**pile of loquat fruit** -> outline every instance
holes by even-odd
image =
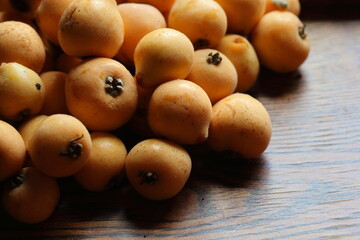
[[[192,165],[191,157],[186,147],[205,143],[216,152],[232,151],[241,159],[252,159],[260,156],[268,147],[272,133],[271,119],[263,104],[246,92],[255,84],[262,66],[275,72],[284,73],[296,70],[307,58],[310,48],[304,25],[299,18],[300,0],[84,0],[0,0],[0,163],[1,203],[8,214],[17,221],[25,223],[38,223],[50,217],[59,203],[60,195],[58,179],[71,176],[86,190],[100,192],[115,186],[119,180],[126,178],[138,193],[147,199],[158,200],[169,199],[181,191],[190,176]],[[129,149],[114,131],[126,127],[143,138]]]

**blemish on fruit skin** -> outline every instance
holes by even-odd
[[[41,84],[40,83],[36,83],[35,86],[37,89],[37,90],[41,90]]]

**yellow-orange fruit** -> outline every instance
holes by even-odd
[[[82,60],[83,59],[74,56],[70,56],[65,53],[62,53],[56,58],[55,63],[55,68],[58,72],[59,71],[66,73],[70,72],[70,70],[79,64]]]
[[[14,62],[12,63],[4,63],[0,65],[0,115],[5,119],[13,121],[22,121],[30,117],[38,114],[42,107],[45,99],[45,87],[41,79],[37,73],[30,69],[20,64]]]
[[[124,30],[123,21],[117,8],[117,4],[115,0],[76,0],[69,4],[61,16],[58,31],[58,40],[63,51],[70,56],[89,56],[106,57],[111,58],[115,56],[119,50],[124,40]]]
[[[186,35],[177,30],[169,28],[162,28],[153,31],[145,35],[139,42],[135,49],[134,55],[135,71],[136,69],[135,77],[139,86],[146,88],[153,88],[165,82],[180,78],[185,78],[190,71],[193,63],[194,55],[194,48],[191,42]]]
[[[173,141],[179,144],[197,144],[205,141],[208,136],[208,130],[211,119],[212,111],[211,101],[205,91],[199,86],[191,81],[178,79],[163,84],[156,88],[150,99],[148,111],[148,121],[149,125],[155,134]]]
[[[240,35],[236,34],[227,34],[215,48],[227,56],[234,65],[236,69],[238,78],[237,83],[236,92],[245,92],[251,88],[255,83],[258,77],[260,70],[260,64],[256,53],[251,43],[244,37]]]
[[[234,33],[242,35],[248,35],[254,26],[265,13],[265,0],[214,0],[219,3],[224,10],[227,16],[228,25],[227,29],[229,33]]]
[[[48,39],[54,44],[59,45],[58,36],[58,27],[60,20],[62,14],[70,3],[75,0],[41,0],[41,1],[35,12],[36,22],[41,31],[46,37]]]
[[[28,148],[28,144],[34,130],[36,130],[41,122],[48,116],[45,115],[37,115],[25,121],[18,126],[17,129],[23,139],[23,140],[25,144],[27,150]]]
[[[25,161],[23,165],[24,166],[33,166],[29,152],[29,146],[28,148],[29,142],[30,138],[31,139],[33,131],[37,129],[39,125],[47,116],[45,115],[37,115],[33,117],[32,117],[29,119],[20,124],[17,128],[17,129],[21,136],[25,144],[26,150],[26,154]]]
[[[81,122],[73,116],[64,114],[54,114],[44,119],[33,132],[28,144],[28,149],[31,159],[31,160],[35,167],[47,175],[54,177],[66,177],[74,174],[81,170],[84,167],[88,160],[91,152],[91,140],[89,132]]]
[[[305,30],[305,26],[297,16],[290,12],[286,11],[273,11],[264,15],[254,29],[251,36],[251,40],[261,64],[270,69],[276,72],[288,72],[296,70],[306,60],[310,50],[310,42]]]
[[[233,93],[237,85],[238,79],[236,70],[232,62],[222,53],[213,49],[201,49],[195,51],[194,63],[190,73],[185,79],[192,81],[204,89],[212,103],[213,104],[223,98]]]
[[[136,110],[138,94],[135,80],[129,71],[120,63],[112,59],[104,58],[94,58],[83,62],[71,70],[68,76],[65,86],[65,91],[66,101],[69,112],[83,122],[86,127],[92,130],[103,131],[111,131],[125,124],[132,116]]]
[[[176,0],[127,0],[127,2],[132,3],[142,3],[151,5],[155,7],[166,17],[169,12],[171,9]]]
[[[24,162],[25,158],[26,150],[24,142],[21,136],[17,130],[13,126],[8,123],[4,121],[0,120],[0,178],[0,182],[5,180],[15,174],[22,166]]]
[[[136,144],[130,151],[126,158],[125,163],[126,176],[127,176],[131,184],[139,194],[146,198],[153,200],[164,200],[173,197],[182,190],[188,179],[192,168],[191,157],[184,148],[170,141],[158,139],[147,139]]]
[[[65,82],[68,74],[58,71],[49,71],[47,72],[43,72],[40,76],[42,80],[46,90],[45,95],[45,100],[42,108],[40,114],[46,115],[50,115],[58,113],[64,113],[64,114],[68,113],[65,96]]]
[[[87,190],[94,191],[103,191],[112,187],[124,177],[125,172],[124,165],[127,152],[124,144],[118,137],[106,132],[91,132],[92,150],[87,164],[77,173],[74,176],[78,183]]]
[[[227,18],[224,10],[218,3],[212,0],[177,0],[171,9],[168,18],[168,27],[179,30],[187,36],[191,41],[196,49],[203,48],[211,48],[215,47],[222,37],[225,35],[227,27]]]
[[[60,191],[58,183],[55,179],[44,174],[34,167],[27,167],[22,169],[17,175],[7,181],[2,191],[2,204],[7,213],[15,220],[24,223],[32,224],[42,222],[48,219],[56,209],[60,198]]]
[[[301,6],[299,0],[266,0],[266,6],[265,13],[269,13],[268,12],[277,10],[282,11],[289,11],[293,13],[298,16],[300,15]]]
[[[124,41],[116,57],[118,59],[122,62],[127,65],[134,65],[134,51],[136,46],[142,37],[148,33],[154,30],[161,28],[165,28],[167,24],[164,17],[159,10],[152,6],[147,4],[131,3],[124,3],[118,5],[118,9],[121,15],[124,22]]]
[[[242,157],[250,159],[258,157],[264,152],[269,145],[272,133],[272,126],[270,117],[267,111],[261,102],[247,94],[241,93],[234,93],[216,103],[213,107],[213,114],[209,129],[209,136],[207,142],[211,148],[218,152],[222,152],[229,151],[237,154]]]
[[[17,21],[6,21],[0,23],[0,64],[3,63],[16,62],[29,68],[38,73],[42,70],[45,60],[45,48],[43,43],[38,33],[29,25],[25,23]]]
[[[129,121],[128,120],[127,126],[132,131],[140,136],[148,138],[152,137],[156,137],[155,136],[148,123],[147,117],[148,113],[148,107],[150,99],[155,89],[156,88],[143,88],[137,85],[138,93],[138,102],[137,107],[135,112]]]

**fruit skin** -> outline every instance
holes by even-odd
[[[158,9],[152,6],[147,4],[133,3],[124,3],[118,5],[118,9],[121,15],[124,22],[124,41],[116,57],[116,58],[126,65],[134,66],[134,52],[137,44],[143,36],[152,31],[161,28],[165,28],[167,25],[166,21],[164,17]]]
[[[65,53],[71,56],[89,56],[106,57],[111,58],[115,56],[119,50],[124,40],[124,30],[123,21],[117,9],[117,5],[115,0],[76,0],[67,6],[60,19],[58,34],[58,38],[60,46]]]
[[[238,82],[237,72],[234,65],[226,55],[214,49],[200,49],[195,51],[194,63],[190,73],[185,79],[192,81],[204,89],[212,103],[213,104],[234,92]]]
[[[293,71],[299,68],[301,65],[307,58],[310,51],[310,41],[305,32],[305,26],[297,16],[290,12],[286,11],[273,11],[264,15],[255,27],[251,35],[251,41],[258,56],[260,63],[264,66],[276,72],[284,73]]]
[[[128,154],[125,160],[125,166],[126,174],[131,184],[139,194],[146,198],[153,200],[165,200],[173,197],[181,191],[188,179],[190,175],[192,165],[191,158],[187,151],[181,146],[170,141],[152,138],[144,140],[135,145]]]
[[[112,187],[124,177],[125,172],[124,165],[127,152],[126,148],[122,141],[117,137],[107,132],[93,132],[90,134],[92,142],[92,150],[87,164],[78,172],[74,176],[78,183],[87,190],[92,191],[100,192]]]
[[[36,22],[41,31],[46,37],[49,40],[54,44],[59,45],[58,34],[58,27],[61,16],[64,11],[69,4],[75,0],[41,0],[41,1],[35,12],[35,16]]]
[[[9,121],[15,121],[19,122],[36,115],[40,112],[45,100],[45,87],[39,75],[32,70],[20,64],[13,62],[9,63],[4,63],[0,65],[0,116]]]
[[[49,116],[43,115],[37,115],[25,121],[18,126],[17,129],[21,136],[25,144],[26,150],[26,154],[25,161],[23,165],[26,166],[32,166],[31,159],[28,149],[29,149],[29,140],[31,139],[33,132],[37,129],[39,125],[44,119],[48,117]]]
[[[42,80],[46,89],[45,100],[42,108],[40,114],[46,115],[50,115],[60,113],[67,114],[68,112],[66,104],[65,93],[65,85],[67,74],[59,71],[48,71],[40,74],[40,77]]]
[[[37,73],[40,73],[44,65],[45,61],[45,48],[43,43],[38,33],[29,25],[25,23],[17,21],[6,21],[0,23],[0,64],[3,63],[15,62],[31,69]]]
[[[215,47],[223,36],[225,35],[227,27],[227,18],[224,10],[217,2],[206,0],[177,0],[171,10],[168,17],[168,27],[179,30],[187,36],[191,41],[196,49],[205,48],[211,48]]]
[[[156,135],[169,139],[179,144],[198,144],[204,142],[208,136],[208,130],[211,119],[212,111],[211,101],[205,91],[198,85],[190,81],[181,79],[177,79],[163,84],[156,88],[150,99],[147,118],[150,127]]]
[[[140,3],[147,4],[151,5],[155,7],[166,17],[171,9],[176,0],[127,0],[128,3]]]
[[[216,0],[224,10],[227,16],[227,23],[228,21],[227,32],[232,33],[239,34],[244,36],[249,34],[254,26],[265,13],[265,0]]]
[[[261,102],[247,94],[241,93],[235,93],[222,99],[213,106],[213,115],[209,129],[209,136],[207,142],[212,149],[218,152],[224,152],[229,151],[237,154],[244,158],[249,159],[259,157],[266,149],[269,145],[272,133],[272,126],[270,117],[266,109]]]
[[[266,0],[266,8],[265,13],[269,13],[268,12],[277,10],[282,11],[289,11],[293,13],[298,16],[300,15],[301,8],[300,1],[298,0]]]
[[[129,71],[120,63],[112,59],[104,58],[93,58],[83,62],[71,70],[65,84],[65,92],[66,102],[69,112],[81,121],[88,128],[95,131],[110,131],[120,127],[126,123],[131,118],[135,111],[137,106],[138,93],[135,80]],[[108,77],[120,79],[122,83],[122,87],[118,95],[114,96],[106,91],[107,79]]]
[[[14,178],[7,181],[2,190],[2,204],[7,213],[16,221],[24,223],[33,224],[42,222],[49,218],[55,210],[58,204],[60,197],[60,190],[57,182],[54,178],[47,176],[34,167],[27,167],[22,169]]]
[[[4,121],[0,120],[0,178],[0,182],[4,181],[15,174],[21,168],[23,164],[25,159],[26,151],[25,144],[21,136],[17,130],[13,126],[8,123]]]
[[[191,42],[186,35],[177,30],[169,28],[160,28],[145,35],[139,42],[135,49],[134,56],[135,69],[136,69],[135,77],[138,84],[144,88],[153,88],[158,86],[163,83],[176,79],[182,79],[186,77],[190,71],[193,63],[194,55],[194,48]]]
[[[55,178],[71,176],[82,169],[88,161],[91,151],[91,140],[89,132],[81,122],[73,116],[64,114],[54,114],[44,119],[33,133],[31,139],[30,137],[28,148],[31,160],[35,167],[47,175]]]
[[[254,48],[250,42],[244,37],[238,34],[228,34],[224,36],[216,47],[216,49],[223,53],[229,58],[236,68],[238,80],[237,81],[236,92],[245,92],[249,90],[255,83],[258,77],[260,70],[260,63]]]

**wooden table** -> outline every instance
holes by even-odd
[[[318,5],[311,7],[303,7],[302,18],[306,24],[312,47],[310,56],[297,72],[284,75],[270,73],[263,70],[257,86],[251,93],[263,103],[270,113],[273,124],[273,137],[269,147],[262,157],[251,162],[237,161],[207,152],[206,146],[190,149],[194,157],[194,168],[189,181],[181,193],[171,200],[160,202],[152,202],[139,197],[126,182],[117,188],[101,193],[92,193],[81,189],[71,178],[61,180],[62,194],[61,202],[52,217],[45,222],[34,225],[19,224],[11,220],[0,208],[0,239],[50,239],[83,239],[87,238],[104,239],[126,239],[131,238],[148,239],[241,239],[360,239],[360,18],[358,5],[349,8],[333,6],[325,8]]]

